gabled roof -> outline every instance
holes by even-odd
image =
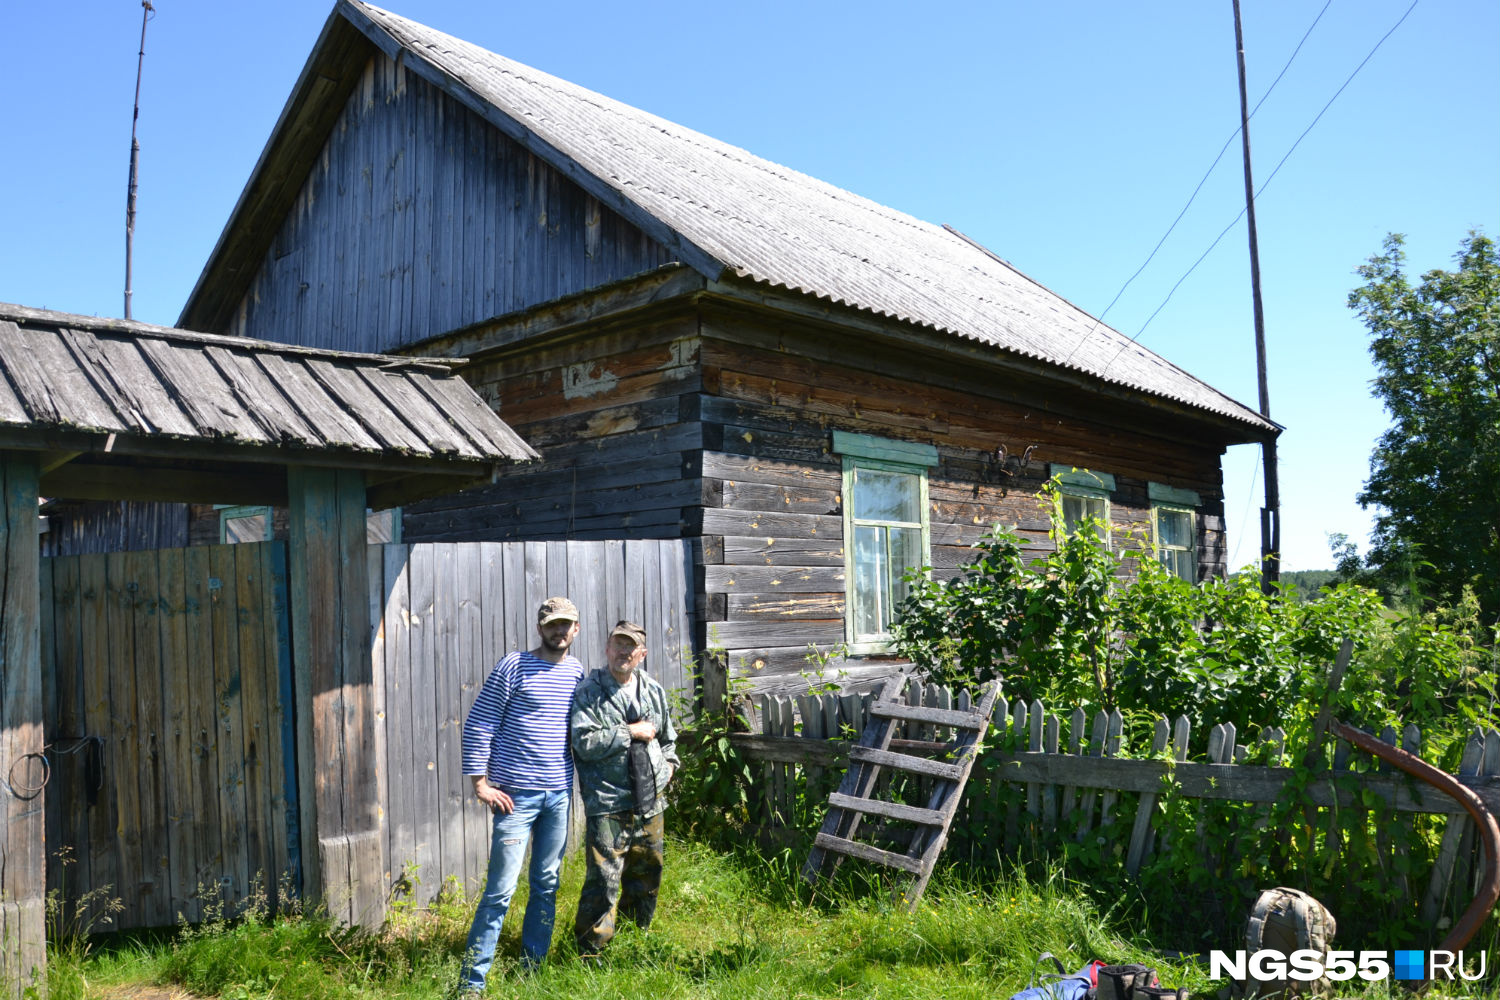
[[[954,231],[920,220],[366,3],[340,0],[183,316],[192,316],[202,294],[225,302],[213,283],[245,281],[270,242],[229,239],[238,226],[268,225],[254,217],[273,202],[272,187],[287,185],[287,164],[279,160],[293,133],[333,119],[312,91],[358,72],[347,26],[491,122],[665,245],[710,280],[732,275],[905,321],[1229,418],[1257,438],[1280,430],[1275,424],[1102,323]],[[305,169],[291,171],[299,184]]]
[[[446,478],[446,492],[491,479],[498,466],[538,456],[448,366],[456,359],[418,359],[320,350],[0,304],[0,448],[43,452],[43,494],[90,499],[131,495],[128,489],[112,494],[100,481],[128,467],[137,480],[145,469],[194,468],[307,465],[367,469],[370,482],[387,484],[378,495],[394,502],[413,499]],[[409,476],[422,479],[421,489],[399,485]],[[199,490],[221,488],[201,474]]]

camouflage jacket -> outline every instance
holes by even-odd
[[[586,815],[590,816],[634,810],[635,802],[629,775],[627,750],[631,741],[626,717],[632,700],[605,666],[592,671],[575,690],[571,712],[570,725],[571,745],[580,783]],[[648,754],[655,772],[658,794],[665,788],[680,762],[675,750],[676,733],[671,720],[665,691],[656,681],[638,670],[640,709],[644,718],[654,723],[658,734],[648,745]],[[654,816],[665,808],[665,799],[659,794],[655,804],[645,815]]]

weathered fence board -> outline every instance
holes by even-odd
[[[256,883],[273,898],[278,879],[292,864],[288,855],[282,742],[284,649],[265,636],[277,636],[276,616],[284,610],[285,560],[275,542],[58,558],[47,559],[49,587],[42,600],[51,609],[48,671],[57,689],[56,708],[46,721],[55,768],[48,799],[56,830],[47,880],[70,904],[97,887],[126,903],[112,928],[171,925],[177,918],[198,919],[215,893],[237,906]]]
[[[686,571],[691,555],[684,541],[611,541],[440,543],[380,546],[370,562],[379,566],[378,596],[371,599],[371,642],[381,708],[376,718],[378,756],[377,783],[384,796],[384,868],[388,883],[425,904],[451,879],[471,893],[482,887],[489,847],[490,817],[474,800],[460,758],[462,722],[492,665],[508,652],[536,646],[535,609],[548,595],[567,594],[579,605],[582,628],[572,650],[587,668],[602,666],[605,638],[616,621],[627,617],[646,626],[649,652],[644,668],[668,690],[692,695],[691,653],[683,647],[693,612]],[[575,843],[582,824],[575,821]]]

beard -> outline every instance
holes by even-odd
[[[570,647],[573,637],[566,633],[550,636],[543,636],[542,640],[544,645],[551,650],[560,652],[565,651]]]

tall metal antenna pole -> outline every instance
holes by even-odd
[[[1263,308],[1262,301],[1248,119],[1248,104],[1244,47],[1239,0],[1233,0],[1233,7],[1237,56],[1245,185],[1260,414],[1270,421]],[[1261,511],[1261,559],[1263,592],[1270,594],[1279,578],[1280,541],[1281,527],[1276,448],[1276,440],[1273,435],[1263,445],[1265,504]]]
[[[142,0],[143,15],[133,115],[127,201],[124,306],[124,318],[132,319],[132,293],[133,234],[135,221],[138,175],[139,144],[137,138],[137,126],[139,115],[139,98],[144,56],[144,44],[149,14],[155,10],[149,0]]]

